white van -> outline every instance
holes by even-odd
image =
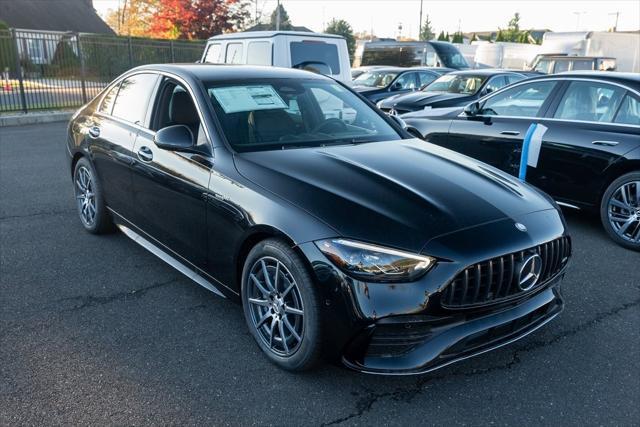
[[[277,67],[311,69],[320,72],[345,83],[351,84],[351,78],[349,57],[346,42],[343,37],[335,35],[306,32],[282,31],[257,31],[255,32],[244,32],[214,36],[208,40],[201,62],[210,63],[244,64],[253,65],[268,65]]]

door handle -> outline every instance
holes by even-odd
[[[151,150],[151,149],[146,146],[141,146],[137,152],[137,155],[140,160],[144,162],[151,162],[153,159],[153,154]]]
[[[505,130],[506,131],[501,131],[500,134],[504,135],[517,136],[521,133],[519,131]]]
[[[93,126],[89,128],[88,132],[91,138],[98,138],[100,135],[100,128],[97,126]]]
[[[615,141],[597,140],[596,141],[592,141],[592,144],[596,145],[607,146],[615,146],[619,144],[619,142]]]

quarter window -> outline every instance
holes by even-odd
[[[510,116],[521,117],[536,117],[540,111],[541,108],[556,84],[554,81],[539,81],[521,85],[506,90],[486,100],[482,108],[482,115],[488,115]]]
[[[247,64],[254,65],[272,65],[272,52],[271,43],[266,41],[258,41],[256,42],[251,42],[248,44],[247,59]]]
[[[242,63],[243,45],[242,43],[228,43],[226,50],[226,55],[225,62],[229,64],[238,64]]]
[[[585,81],[572,81],[562,98],[556,111],[554,117],[559,119],[572,120],[602,122],[611,122],[624,95],[624,89],[602,83]]]
[[[628,94],[627,94],[624,99],[621,105],[615,118],[615,123],[628,124],[640,126],[640,101],[636,98]]]
[[[143,73],[134,75],[123,80],[114,104],[112,115],[132,123],[143,125],[146,116],[150,98],[157,81],[158,77],[154,74]]]
[[[118,90],[120,83],[118,83],[111,88],[104,97],[101,104],[98,111],[107,114],[111,114],[113,106]]]

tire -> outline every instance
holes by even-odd
[[[622,246],[633,250],[640,251],[640,171],[625,174],[612,182],[607,188],[602,197],[600,209],[600,214],[602,223],[607,233],[614,241]]]
[[[259,346],[268,359],[281,368],[291,371],[303,371],[314,367],[319,361],[322,347],[321,338],[320,299],[307,268],[299,255],[280,239],[267,239],[254,246],[248,255],[243,267],[241,291],[243,310],[248,328]],[[265,280],[265,269],[269,280]]]
[[[77,208],[81,223],[85,230],[93,234],[102,234],[115,231],[115,227],[104,202],[102,190],[95,171],[91,163],[84,157],[78,160],[74,168],[73,180],[74,194]]]

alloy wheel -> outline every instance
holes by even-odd
[[[283,357],[288,357],[294,354],[301,345],[304,335],[304,329],[303,320],[304,312],[302,299],[299,288],[293,276],[284,264],[275,258],[271,257],[262,257],[255,262],[251,268],[249,273],[247,302],[253,325],[264,344],[274,353]]]
[[[609,199],[607,209],[609,222],[613,230],[620,238],[633,243],[640,243],[640,181],[630,181],[622,185],[615,190]]]
[[[94,183],[92,175],[89,169],[84,166],[82,166],[77,169],[75,180],[75,191],[76,199],[81,219],[85,225],[90,227],[94,225],[96,217],[96,200],[94,188]]]

